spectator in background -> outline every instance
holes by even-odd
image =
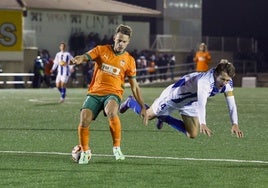
[[[168,63],[166,57],[167,56],[163,54],[159,54],[159,57],[157,63],[158,68],[159,72],[159,77],[161,81],[162,79],[162,81],[167,79],[167,74],[166,76],[167,72],[168,67],[167,69]]]
[[[140,55],[139,54],[138,50],[136,49],[135,49],[131,52],[130,53],[134,58],[136,61],[138,59]]]
[[[69,65],[70,69],[70,73],[71,73],[70,77],[71,81],[71,85],[72,87],[77,85],[79,83],[77,79],[77,71],[79,70],[78,66],[74,65]]]
[[[208,53],[207,45],[205,43],[201,43],[199,46],[199,50],[196,53],[194,59],[193,59],[196,64],[196,71],[199,72],[204,72],[209,70],[209,65],[211,62],[211,56],[209,52]]]
[[[49,52],[45,49],[43,51],[42,49],[41,56],[41,57],[44,63],[44,81],[47,87],[52,87],[51,82],[51,72],[50,72],[52,68],[53,64],[53,60],[54,59],[50,58],[50,56]]]
[[[94,70],[94,66],[95,62],[89,61],[87,63],[83,63],[82,66],[82,70],[84,81],[83,86],[84,88],[88,87],[91,82]]]
[[[85,48],[86,46],[85,42],[86,38],[83,32],[80,32],[77,37],[77,42],[76,40],[78,47],[77,45],[78,50],[77,48],[77,54],[75,54],[75,55],[79,54],[84,53]]]
[[[94,47],[101,44],[101,40],[99,35],[100,34],[96,33],[94,35],[95,46]],[[111,42],[110,44],[112,44]]]
[[[43,80],[44,72],[44,63],[40,55],[42,54],[39,52],[38,51],[38,55],[34,61],[34,72],[33,85],[32,83],[33,88],[40,88],[41,84]]]
[[[175,66],[176,58],[174,54],[171,54],[169,58],[169,68],[170,72],[171,80],[174,81],[174,72]]]
[[[194,71],[195,67],[194,66],[194,62],[195,52],[193,48],[187,55],[185,62],[186,64],[190,64],[188,68],[189,72],[190,72]]]
[[[143,56],[140,56],[140,67],[138,67],[142,70],[140,70],[140,74],[139,75],[141,76],[141,80],[144,84],[146,80],[147,70],[147,61],[145,57],[146,56],[141,55]]]
[[[141,82],[141,77],[140,79],[141,73],[141,67],[142,67],[141,63],[141,59],[139,58],[136,59],[136,64],[137,74],[136,72],[137,76],[137,81],[140,82]]]
[[[86,40],[86,46],[87,50],[90,50],[96,46],[96,41],[94,39],[94,33],[92,32],[90,32],[87,37]]]
[[[103,45],[107,44],[111,44],[109,39],[107,35],[104,35],[103,39],[101,41],[102,46]]]
[[[78,53],[79,49],[79,34],[76,32],[72,34],[69,39],[70,52],[75,55],[78,54],[80,53]]]
[[[148,63],[147,71],[149,75],[149,81],[151,82],[155,80],[156,78],[156,69],[157,67],[155,61],[155,55],[152,55],[150,58],[149,65]]]
[[[94,71],[95,62],[92,62],[88,64],[89,68],[87,72],[87,83],[90,84],[92,80]]]

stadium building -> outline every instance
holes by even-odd
[[[208,45],[215,62],[224,57],[233,62],[233,52],[238,50],[255,51],[256,49],[255,41],[251,39],[244,39],[216,37],[208,37],[202,36],[202,0],[196,0],[185,1],[179,0],[170,0],[148,1],[143,2],[128,0],[115,1],[97,0],[81,0],[76,2],[69,0],[51,0],[47,1],[37,0],[2,0],[0,3],[0,21],[1,25],[0,52],[0,64],[3,72],[22,73],[27,73],[31,71],[33,64],[39,50],[45,49],[49,51],[53,58],[58,50],[58,45],[60,41],[70,42],[70,37],[75,34],[80,34],[87,35],[90,33],[97,33],[100,38],[109,37],[113,34],[113,29],[120,23],[125,23],[135,28],[132,41],[128,48],[129,50],[140,49],[138,50],[146,49],[159,53],[172,53],[176,55],[176,63],[184,63],[190,51],[196,50],[200,42],[206,42]],[[251,72],[256,73],[256,62],[243,62],[241,73],[245,73],[249,67]],[[79,51],[83,51],[86,47]],[[242,84],[238,81],[238,85]]]

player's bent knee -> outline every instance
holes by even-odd
[[[109,112],[108,111],[107,116],[109,119],[114,117],[119,115],[118,114],[117,112]]]
[[[80,124],[84,127],[90,126],[89,125],[93,118],[93,114],[91,110],[87,109],[83,109],[81,110],[80,119]]]
[[[187,132],[187,137],[188,137],[192,139],[196,138],[198,136],[198,132],[190,132],[192,133]]]

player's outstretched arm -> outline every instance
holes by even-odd
[[[202,133],[210,137],[213,133],[205,124],[201,124],[200,127],[200,133]]]
[[[143,119],[143,124],[146,125],[148,124],[148,116],[146,111],[146,107],[144,103],[140,88],[135,78],[130,78],[129,81],[131,88],[133,94],[136,100],[139,104],[141,107],[141,112],[140,114]]]
[[[242,131],[240,130],[238,125],[237,124],[233,124],[232,126],[231,133],[236,135],[237,138],[242,138],[244,135]]]

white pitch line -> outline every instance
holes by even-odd
[[[169,157],[165,157],[149,156],[145,156],[129,155],[125,155],[126,157],[130,158],[134,158],[153,159],[160,159],[177,160],[196,161],[202,161],[221,162],[225,162],[244,163],[253,163],[268,164],[268,161],[252,160],[247,160],[229,159],[215,159],[197,158],[187,158]],[[19,151],[0,151],[0,153],[4,153],[23,154],[29,154],[46,155],[71,155],[71,153],[53,152],[37,152]],[[93,156],[106,157],[113,157],[113,155],[101,154],[92,154]]]
[[[133,158],[140,158],[157,159],[164,159],[175,160],[179,160],[196,161],[211,161],[224,162],[228,162],[245,163],[259,163],[268,164],[268,161],[249,160],[245,160],[231,159],[214,159],[198,158],[186,158],[170,157],[161,157],[145,156],[141,156],[129,155],[127,156],[126,154],[126,157]]]

